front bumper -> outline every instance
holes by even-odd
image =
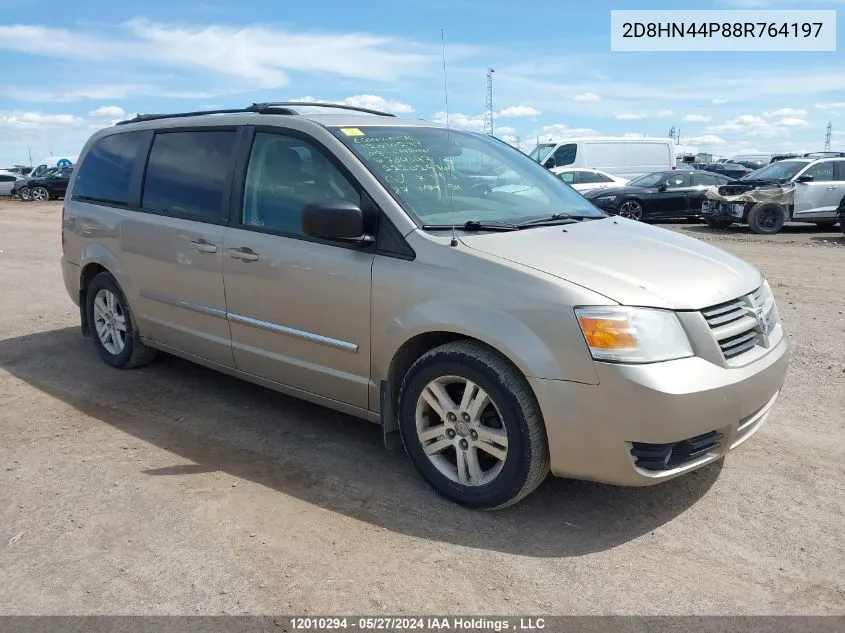
[[[721,202],[705,199],[702,204],[702,216],[707,219],[720,220],[732,220],[736,222],[740,222],[744,219],[746,204],[742,202],[738,203],[731,203]]]
[[[544,415],[549,443],[552,474],[559,476],[630,486],[650,485],[676,477],[718,459],[750,437],[766,420],[783,384],[787,370],[788,342],[784,335],[777,345],[757,361],[740,368],[721,367],[697,357],[648,365],[626,365],[595,362],[600,384],[593,385],[533,378],[529,379]],[[692,459],[659,471],[640,467],[631,450],[645,445],[665,445],[701,437],[719,437],[716,445]]]

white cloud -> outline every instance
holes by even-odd
[[[698,114],[689,114],[684,116],[682,120],[688,122],[707,122],[711,120],[711,117],[709,116]]]
[[[528,117],[540,115],[540,111],[530,106],[520,105],[505,108],[498,113],[498,117]]]
[[[681,137],[682,144],[703,145],[722,145],[726,143],[725,139],[713,134],[705,134],[707,135],[693,136],[685,136]]]
[[[815,103],[814,106],[816,109],[825,110],[845,110],[845,102],[834,102],[832,103]]]
[[[448,118],[448,122],[449,126],[457,129],[461,129],[478,132],[484,131],[484,115],[469,115],[461,113],[449,113]],[[433,121],[442,124],[447,124],[447,116],[445,112],[439,112],[434,115]]]
[[[399,101],[386,99],[380,96],[372,95],[356,95],[337,100],[316,98],[311,96],[299,97],[291,100],[295,102],[334,103],[347,105],[364,108],[396,114],[406,114],[414,112],[414,108],[410,105]],[[326,112],[327,110],[323,108],[302,106],[297,110],[305,112]]]
[[[644,118],[644,116],[640,114],[630,113],[623,113],[615,115],[616,120],[639,120]]]
[[[83,120],[75,115],[67,114],[45,114],[30,112],[4,115],[0,114],[0,127],[27,129],[41,129],[55,127],[61,127],[74,126],[82,124]]]
[[[237,27],[216,25],[176,26],[138,19],[101,31],[112,36],[31,25],[0,26],[0,49],[41,56],[119,64],[130,61],[161,67],[190,68],[228,77],[246,88],[273,88],[288,84],[288,71],[317,72],[348,77],[387,81],[432,72],[438,60],[435,48],[392,37],[378,36],[366,33],[312,33],[255,26]],[[453,44],[449,55],[460,58],[470,49]]]
[[[803,117],[807,115],[807,111],[803,109],[786,108],[782,108],[773,112],[764,112],[764,116],[771,117]]]
[[[729,101],[728,99],[720,98],[712,98],[712,103],[716,105],[722,105],[728,103]]]
[[[597,94],[592,92],[583,92],[585,93],[576,94],[571,97],[572,100],[584,102],[597,102],[601,101],[601,97]]]
[[[541,142],[545,142],[562,138],[568,138],[586,136],[597,136],[600,134],[592,128],[572,128],[565,124],[558,124],[542,126],[537,134]]]
[[[781,126],[791,127],[804,126],[810,124],[805,120],[800,118],[794,117],[786,117],[777,121],[777,124]]]
[[[120,106],[102,106],[89,112],[89,117],[100,118],[120,119],[125,116],[125,112]]]
[[[661,117],[663,117],[674,116],[674,112],[672,110],[666,109],[662,109],[664,110],[659,110],[656,114],[656,116]]]

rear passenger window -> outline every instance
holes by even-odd
[[[140,149],[144,133],[136,131],[110,135],[99,140],[89,151],[78,168],[79,172],[73,186],[73,198],[79,199],[127,205],[129,201],[129,189],[133,165]]]
[[[360,204],[360,195],[355,188],[324,154],[310,143],[298,138],[279,134],[257,133],[250,156],[245,186],[241,220],[243,225],[289,234],[302,235],[301,220],[302,211],[307,204],[333,200],[344,200]]]
[[[236,134],[233,130],[213,130],[207,131],[173,132],[157,133],[152,144],[144,182],[142,205],[145,210],[157,211],[206,222],[221,222],[224,216],[223,202],[231,171]]]

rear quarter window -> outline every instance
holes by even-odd
[[[144,133],[140,131],[133,131],[106,136],[95,143],[83,159],[78,168],[79,172],[73,186],[73,198],[78,199],[128,205],[130,194],[129,190],[133,167],[143,142]]]

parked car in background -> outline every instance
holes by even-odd
[[[639,221],[644,220],[678,218],[697,218],[701,216],[702,203],[709,187],[728,183],[733,179],[714,173],[695,170],[674,170],[653,173],[636,178],[623,187],[589,192],[584,197],[606,212]]]
[[[751,163],[758,164],[762,166],[769,164],[772,160],[773,154],[769,153],[760,152],[758,153],[739,153],[728,159],[731,162],[740,164]]]
[[[709,225],[718,228],[726,228],[734,223],[747,223],[753,232],[763,234],[773,234],[779,232],[787,221],[813,222],[821,227],[832,227],[840,218],[841,209],[845,206],[845,157],[839,158],[798,158],[776,161],[743,179],[719,188],[718,192],[723,200],[707,200],[701,213]]]
[[[96,354],[109,366],[128,369],[148,364],[159,349],[238,377],[378,423],[386,444],[402,445],[421,475],[444,496],[471,507],[492,509],[514,504],[535,489],[549,474],[634,486],[655,485],[719,460],[758,431],[771,411],[785,379],[789,347],[768,282],[753,265],[698,239],[603,214],[561,180],[517,150],[492,137],[368,111],[300,115],[289,107],[313,104],[279,103],[188,116],[151,115],[101,130],[86,143],[62,212],[62,269],[65,285]],[[451,186],[446,160],[460,155],[532,194]],[[100,371],[90,371],[91,390],[104,386]]]
[[[586,168],[553,168],[551,171],[570,186],[581,193],[592,190],[626,185],[628,179],[615,176],[599,170]]]
[[[6,171],[0,171],[0,196],[13,196],[17,184],[26,180],[19,174]]]
[[[12,193],[12,195],[19,197],[23,201],[30,201],[31,199],[30,182],[36,179],[36,177],[30,175],[15,183]],[[42,171],[41,177],[48,177],[58,171],[58,168],[54,167]]]
[[[37,177],[29,179],[21,183],[20,190],[18,194],[21,199],[25,201],[38,201],[42,202],[55,198],[64,198],[71,175],[73,171],[73,167],[62,167],[60,168],[50,168]]]
[[[726,161],[725,163],[715,163],[703,166],[702,170],[720,174],[726,177],[734,179],[742,178],[752,172],[753,170],[743,165]]]
[[[631,179],[647,173],[663,170],[675,169],[677,165],[674,140],[667,138],[588,137],[590,138],[574,138],[563,142],[539,144],[529,155],[549,169],[564,167],[576,167],[597,169],[624,178]]]

